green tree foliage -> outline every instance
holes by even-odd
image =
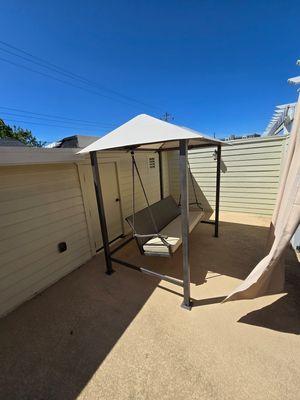
[[[15,139],[21,142],[25,145],[33,147],[42,147],[44,146],[46,142],[42,142],[37,139],[32,133],[30,130],[14,126],[12,127],[6,124],[5,123],[1,118],[0,121],[0,138],[10,138]]]

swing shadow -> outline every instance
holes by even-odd
[[[190,263],[191,283],[197,286],[220,279],[224,275],[230,276],[242,280],[246,278],[253,268],[265,254],[265,244],[268,234],[268,228],[263,226],[258,226],[220,221],[220,238],[214,238],[214,226],[209,224],[204,224],[198,223],[189,237],[190,245]],[[147,257],[140,254],[134,240],[119,251],[117,257],[128,261],[138,266],[148,268],[158,273],[167,275],[173,278],[182,280],[182,246],[170,257]],[[246,247],[245,243],[250,243]],[[243,248],[243,252],[238,251]]]

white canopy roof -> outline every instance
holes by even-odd
[[[138,150],[160,150],[174,149],[178,148],[178,140],[189,139],[189,148],[204,145],[216,145],[225,143],[216,139],[206,136],[201,133],[188,128],[175,125],[150,116],[145,114],[140,114],[93,143],[83,149],[78,153],[86,153],[94,151],[134,148]]]

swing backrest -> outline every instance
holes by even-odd
[[[178,216],[181,214],[180,209],[172,196],[169,196],[151,205],[150,206],[151,211],[157,227],[158,232],[160,231]],[[147,235],[156,233],[151,217],[148,206],[147,207],[135,213],[134,220],[134,227],[133,224],[133,215],[126,218],[126,220],[135,232],[139,234]],[[136,238],[141,251],[143,245],[151,238],[147,237],[145,238]]]

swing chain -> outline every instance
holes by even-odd
[[[135,158],[134,151],[131,151],[132,165],[132,182],[133,188],[132,211],[133,214],[132,219],[132,225],[133,229],[134,237],[142,237],[159,238],[165,246],[170,247],[170,245],[166,240],[168,237],[159,233],[158,230],[150,205],[146,192],[144,185],[142,181],[141,177]],[[155,234],[138,234],[135,229],[135,172],[136,172],[147,204],[147,208],[155,230]]]

